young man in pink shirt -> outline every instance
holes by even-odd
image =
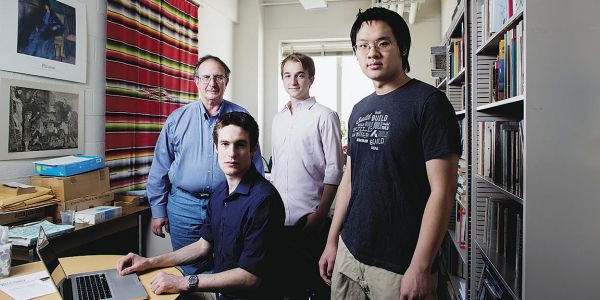
[[[284,87],[291,100],[274,116],[272,133],[273,181],[283,200],[286,214],[285,225],[285,241],[288,246],[288,256],[290,276],[287,299],[330,299],[330,288],[319,279],[318,260],[324,248],[330,223],[329,210],[342,176],[341,128],[339,118],[336,112],[316,102],[315,98],[310,96],[310,87],[314,81],[315,71],[314,62],[309,56],[299,53],[294,53],[285,58],[281,64],[281,74]]]

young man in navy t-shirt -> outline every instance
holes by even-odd
[[[383,8],[372,8],[358,14],[351,31],[351,38],[358,62],[364,74],[372,80],[376,91],[355,105],[349,120],[349,141],[348,160],[350,167],[346,169],[338,190],[334,216],[326,247],[319,263],[321,275],[326,282],[332,284],[332,299],[435,299],[437,270],[436,255],[446,231],[456,189],[457,163],[461,152],[459,128],[454,111],[444,93],[429,85],[405,75],[410,69],[408,62],[410,35],[407,25],[397,13]]]

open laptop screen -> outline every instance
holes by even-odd
[[[38,235],[37,246],[37,252],[40,259],[44,264],[48,271],[54,283],[59,289],[63,282],[67,277],[62,267],[59,262],[58,258],[56,254],[52,248],[44,231],[43,227],[40,226],[40,230]]]

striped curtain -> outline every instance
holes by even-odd
[[[163,124],[170,113],[179,107],[196,100],[196,89],[193,79],[193,70],[198,58],[197,39],[197,22],[198,6],[189,0],[107,0],[106,86],[105,149],[106,162],[110,169],[111,190],[118,193],[134,190],[144,189],[153,157],[154,147]]]

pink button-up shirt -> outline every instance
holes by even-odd
[[[282,197],[286,212],[285,226],[294,225],[302,216],[316,211],[322,196],[324,184],[339,185],[342,176],[343,168],[341,142],[341,128],[339,118],[336,112],[316,102],[316,98],[312,97],[296,104],[292,113],[289,108],[290,102],[279,112],[275,115],[272,125],[272,144],[273,166],[272,170],[273,182]]]

